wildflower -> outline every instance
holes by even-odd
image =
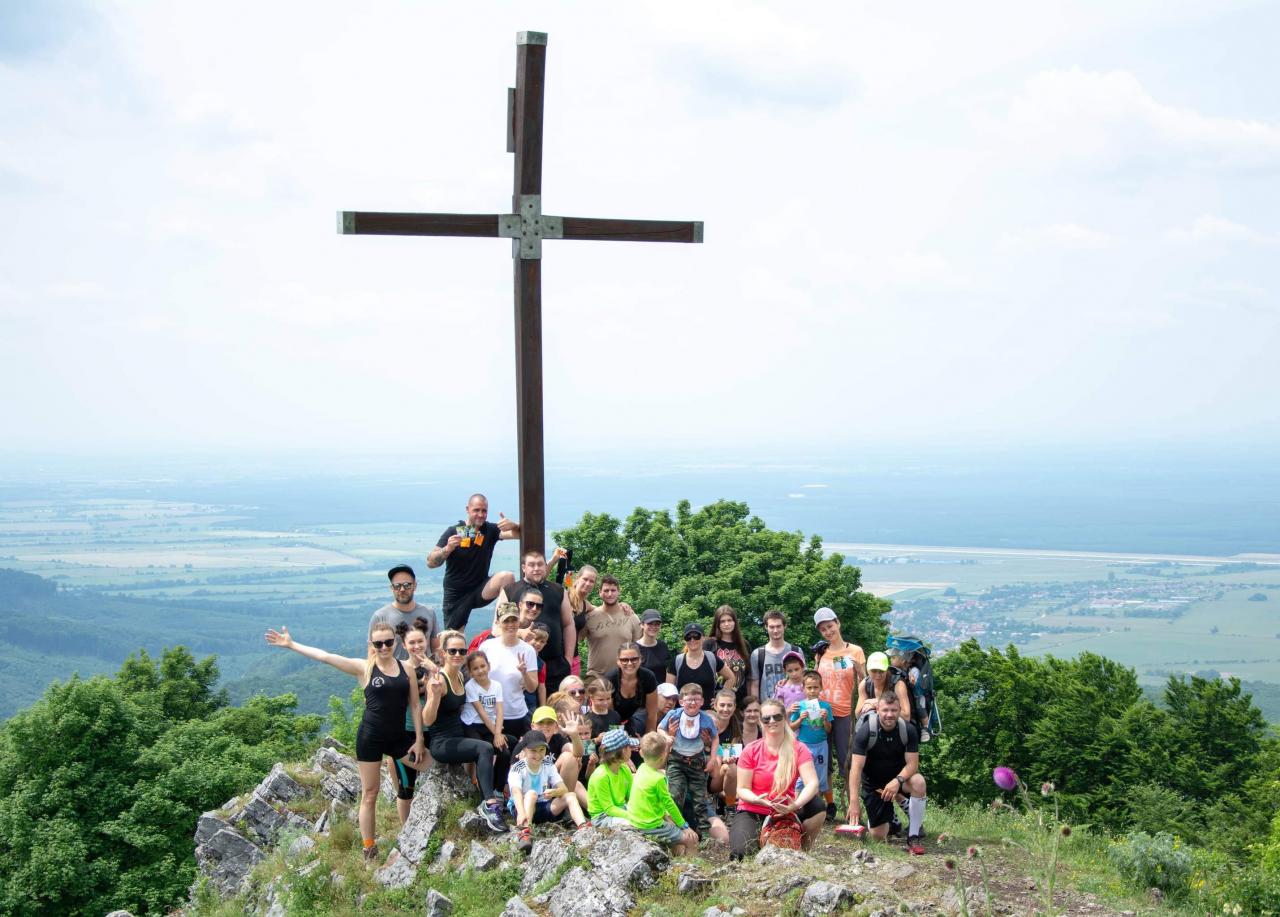
[[[1062,825],[1061,832],[1064,837],[1070,837],[1072,833],[1072,828],[1068,825]]]
[[[1041,791],[1042,796],[1048,797],[1054,793],[1055,789],[1054,783],[1047,781],[1043,783],[1042,782]]]
[[[955,870],[956,866],[955,859],[948,858],[943,862],[947,870]]]
[[[937,843],[943,843],[949,840],[949,834],[944,832],[937,835],[936,839]]]
[[[1006,792],[1017,788],[1019,778],[1015,771],[1008,767],[1002,766],[994,769],[992,773],[993,780],[998,787]]]
[[[981,853],[980,849],[976,846],[971,846],[967,848],[967,853],[970,858],[978,858]]]

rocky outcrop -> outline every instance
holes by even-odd
[[[538,862],[527,864],[522,891],[552,882],[552,887],[533,901],[546,907],[552,917],[624,917],[636,904],[636,893],[652,886],[671,862],[667,851],[635,832],[589,829],[575,833],[572,841],[561,838],[550,838],[539,842]],[[531,865],[538,870],[530,882]],[[552,845],[562,845],[563,851],[554,850]],[[557,873],[567,866],[568,870],[557,877]]]

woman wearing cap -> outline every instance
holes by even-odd
[[[792,734],[782,702],[772,698],[761,703],[761,721],[765,735],[744,749],[738,761],[737,780],[738,803],[730,834],[731,858],[741,860],[759,835],[766,817],[795,814],[803,823],[805,847],[810,844],[826,820],[826,807],[818,793],[819,783],[811,754]],[[797,778],[803,781],[803,790],[797,796],[795,789]]]
[[[359,821],[365,860],[373,860],[377,857],[375,814],[377,796],[380,789],[382,760],[385,755],[416,769],[425,757],[422,716],[419,707],[417,682],[394,655],[397,637],[391,623],[376,622],[370,625],[367,657],[363,659],[344,657],[294,642],[285,626],[278,631],[269,629],[264,636],[268,644],[292,650],[305,657],[326,663],[356,678],[364,689],[365,706],[357,736],[356,755],[362,792],[359,810]],[[404,728],[407,715],[414,732],[408,735]]]
[[[815,667],[824,682],[820,697],[831,705],[833,717],[830,742],[834,748],[834,756],[841,773],[847,773],[849,764],[849,750],[854,703],[858,684],[865,674],[865,654],[861,647],[845,641],[842,636],[840,623],[836,614],[831,608],[821,607],[814,615],[814,622],[826,646]],[[828,803],[828,816],[835,818],[835,802]]]
[[[654,674],[656,681],[660,685],[665,681],[671,662],[670,648],[660,637],[662,621],[661,613],[655,609],[648,609],[641,615],[642,635],[637,642],[641,650],[642,666]]]
[[[884,652],[875,652],[868,658],[866,666],[869,674],[859,683],[856,708],[859,719],[876,709],[876,698],[891,686],[899,701],[900,709],[909,711],[910,695],[903,679],[891,679],[889,658]]]
[[[717,689],[717,677],[723,674],[726,688],[732,690],[737,687],[733,672],[724,665],[719,658],[705,651],[703,630],[700,624],[692,622],[684,628],[685,652],[679,654],[672,660],[666,680],[680,690],[685,684],[695,683],[701,687],[704,699],[714,697]]]
[[[519,614],[515,603],[503,603],[498,610],[498,634],[486,640],[479,648],[487,657],[490,667],[490,676],[501,684],[504,698],[503,715],[504,720],[503,733],[520,738],[530,729],[529,710],[525,696],[526,692],[536,691],[538,686],[536,655],[532,647],[518,637]]]
[[[474,763],[482,800],[477,810],[492,833],[507,832],[501,806],[502,796],[494,784],[495,748],[490,742],[467,737],[461,717],[462,710],[467,701],[461,666],[467,654],[467,641],[462,631],[450,630],[440,634],[440,646],[445,660],[442,668],[428,680],[428,697],[422,713],[423,723],[430,727],[430,753],[436,761],[449,764]]]
[[[655,729],[658,721],[658,683],[651,672],[643,667],[641,649],[637,643],[625,643],[620,646],[618,656],[618,667],[605,672],[604,678],[613,686],[613,708],[618,714],[628,732],[637,738]]]

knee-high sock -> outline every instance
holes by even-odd
[[[908,836],[917,836],[921,833],[926,805],[926,798],[911,796],[908,802],[909,826]]]

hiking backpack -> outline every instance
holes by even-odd
[[[869,733],[866,745],[866,753],[870,751],[878,741],[879,735],[879,722],[878,715],[872,710],[863,715],[863,720],[869,725]],[[908,739],[907,720],[900,716],[897,720],[897,731],[899,740],[905,749]]]
[[[921,740],[926,741],[927,734],[939,734],[942,730],[940,718],[936,704],[936,685],[931,665],[929,647],[915,636],[890,636],[886,642],[886,647],[895,654],[902,654],[908,658],[908,667],[917,669],[917,679],[915,685],[908,684],[912,694],[913,706],[911,713],[912,720],[920,731]],[[908,677],[904,671],[901,677]]]

